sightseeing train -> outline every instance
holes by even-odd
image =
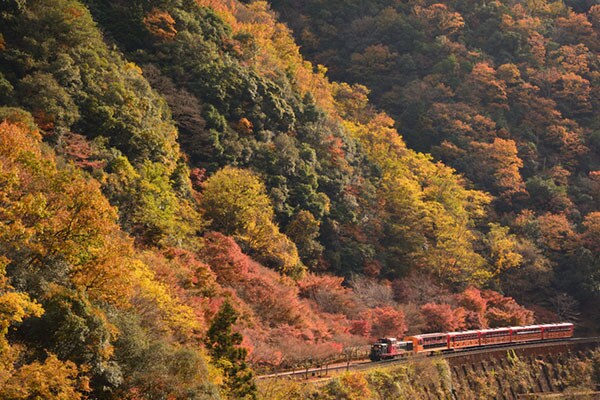
[[[573,337],[574,325],[570,323],[549,324],[464,331],[456,332],[423,334],[405,337],[402,341],[395,338],[382,338],[371,346],[370,357],[371,361],[377,361],[402,357],[412,354],[433,353],[447,351],[454,351],[458,349],[490,346],[499,344],[516,343],[530,341],[540,341]]]

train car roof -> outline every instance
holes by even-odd
[[[522,329],[541,329],[543,325],[529,325],[525,326],[513,326],[509,328],[513,330]]]
[[[422,338],[426,338],[443,336],[447,336],[449,334],[447,333],[430,333],[426,334],[422,334],[409,336],[406,337]]]
[[[447,334],[451,336],[458,335],[467,334],[471,334],[475,333],[478,334],[481,332],[478,330],[469,330],[465,331],[460,331],[450,332]]]
[[[484,333],[490,333],[494,332],[507,331],[507,332],[511,329],[508,327],[502,327],[498,328],[494,328],[478,330],[483,334]]]

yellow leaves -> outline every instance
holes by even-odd
[[[175,333],[182,338],[189,338],[201,328],[192,308],[184,304],[180,301],[169,291],[168,287],[159,281],[149,267],[139,260],[134,260],[130,266],[132,277],[132,285],[135,292],[132,299],[132,304],[140,314],[151,320],[154,319],[157,325],[162,325],[161,321],[164,321],[165,325],[163,329]]]
[[[509,233],[509,227],[503,227],[497,224],[490,224],[490,232],[487,234],[486,241],[490,249],[490,255],[492,267],[492,273],[496,275],[510,269],[520,267],[524,257],[516,251],[518,245],[516,236]]]
[[[44,362],[35,362],[15,368],[11,365],[8,376],[0,373],[0,398],[7,400],[24,400],[33,399],[56,400],[76,400],[84,398],[82,392],[90,391],[88,379],[80,376],[80,370],[72,361],[61,361],[51,353]]]
[[[138,65],[133,62],[128,62],[124,64],[123,69],[124,71],[128,72],[132,72],[140,76],[143,75],[143,71],[142,70]]]
[[[39,135],[16,125],[1,123],[0,128],[0,181],[8,183],[3,189],[0,215],[3,222],[0,226],[0,241],[5,252],[10,252],[12,247],[18,244],[22,249],[27,248],[35,265],[40,267],[44,264],[43,259],[60,256],[63,260],[74,265],[85,265],[89,256],[90,248],[100,246],[103,238],[116,228],[116,212],[102,195],[97,182],[87,179],[78,171],[69,167],[57,170],[54,157],[42,153]]]
[[[92,300],[101,301],[121,307],[128,307],[129,300],[133,294],[132,283],[133,279],[131,266],[134,262],[133,257],[133,241],[120,232],[113,232],[103,238],[101,245],[89,250],[89,257],[85,265],[74,268],[72,272],[72,278],[74,283],[85,290]]]
[[[43,308],[37,303],[29,298],[26,293],[15,292],[9,284],[5,274],[5,268],[9,261],[4,257],[0,256],[0,367],[7,368],[12,361],[15,355],[15,351],[11,349],[6,338],[10,326],[22,322],[24,318],[31,317],[40,317],[43,313]],[[1,384],[2,374],[0,374],[0,388]]]
[[[269,78],[278,78],[284,74],[292,77],[291,81],[299,94],[311,93],[317,105],[324,110],[333,111],[333,99],[330,84],[325,75],[327,69],[321,65],[314,67],[309,61],[304,61],[289,28],[283,24],[278,22],[267,1],[255,1],[245,4],[239,2],[216,0],[195,0],[199,5],[213,9],[232,29],[234,33],[250,34],[255,44],[252,49],[248,62],[252,64],[256,71]]]
[[[475,237],[472,231],[474,220],[483,217],[485,213],[485,207],[491,200],[490,196],[480,191],[466,189],[461,178],[450,168],[432,161],[431,157],[409,150],[393,126],[393,121],[386,114],[376,114],[365,123],[351,122],[344,122],[344,126],[351,135],[358,140],[366,151],[370,160],[381,168],[381,184],[378,196],[382,201],[385,214],[382,218],[391,221],[388,232],[394,245],[399,247],[401,254],[407,252],[410,258],[432,273],[444,279],[469,282],[479,284],[490,278],[485,269],[485,259],[476,253],[473,245]]]
[[[338,378],[340,386],[343,391],[342,397],[349,400],[358,400],[371,398],[372,394],[369,388],[369,383],[366,378],[364,374],[360,373],[345,373]]]
[[[273,220],[274,214],[273,208],[263,183],[252,172],[240,169],[225,167],[206,181],[202,193],[201,206],[205,219],[209,219],[211,228],[234,237],[247,245],[260,261],[287,274],[295,276],[301,275],[303,269],[295,245],[283,234],[279,230]]]
[[[13,324],[17,324],[22,322],[24,318],[33,316],[40,317],[43,313],[43,308],[34,301],[32,301],[26,293],[18,292],[8,292],[0,295],[0,335],[6,334],[9,326]]]
[[[31,267],[43,269],[50,263],[65,263],[69,265],[68,274],[78,291],[83,292],[93,301],[106,303],[124,308],[133,304],[148,315],[158,313],[159,319],[166,321],[166,329],[188,336],[199,329],[193,310],[183,304],[159,281],[145,264],[135,257],[133,240],[121,232],[116,222],[116,211],[101,193],[99,184],[69,166],[57,169],[54,158],[41,152],[39,136],[15,125],[2,123],[0,127],[0,182],[13,182],[3,187],[0,208],[0,255],[19,257],[25,251],[29,258],[12,260],[17,263],[27,263]],[[40,306],[30,301],[26,294],[8,291],[0,286],[0,334],[5,333],[10,324],[17,323],[27,316],[40,315],[42,311]]]
[[[370,91],[367,87],[359,84],[356,84],[351,86],[344,82],[340,83],[334,82],[332,85],[332,91],[334,96],[335,106],[339,114],[346,119],[356,123],[365,122],[372,116],[372,110],[368,103],[368,95]]]

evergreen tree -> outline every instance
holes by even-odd
[[[254,380],[253,372],[246,363],[247,350],[239,346],[242,341],[242,334],[232,331],[232,327],[237,320],[238,314],[227,300],[225,301],[214,318],[208,330],[205,342],[209,353],[212,358],[214,365],[222,369],[226,378],[224,384],[226,392],[231,398],[240,399],[257,399],[257,389]]]

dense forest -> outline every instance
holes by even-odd
[[[600,123],[597,112],[600,100],[600,65],[598,61],[600,18],[600,5],[583,1],[471,2],[467,1],[433,2],[401,2],[388,0],[359,2],[349,0],[300,2],[276,0],[272,4],[293,29],[306,57],[329,67],[331,78],[352,83],[362,93],[370,95],[375,105],[388,112],[411,148],[432,154],[434,158],[455,169],[478,189],[494,196],[486,219],[513,238],[513,250],[522,257],[506,257],[498,286],[523,301],[542,304],[544,300],[590,310],[598,302],[599,276],[597,237],[600,171]]]
[[[208,0],[2,0],[0,8],[0,399],[257,399],[254,372],[339,359],[378,336],[574,320],[582,333],[598,330],[600,291],[600,135],[597,131],[600,6],[541,2],[428,4],[390,1],[272,2],[289,27],[285,26],[266,1]]]

